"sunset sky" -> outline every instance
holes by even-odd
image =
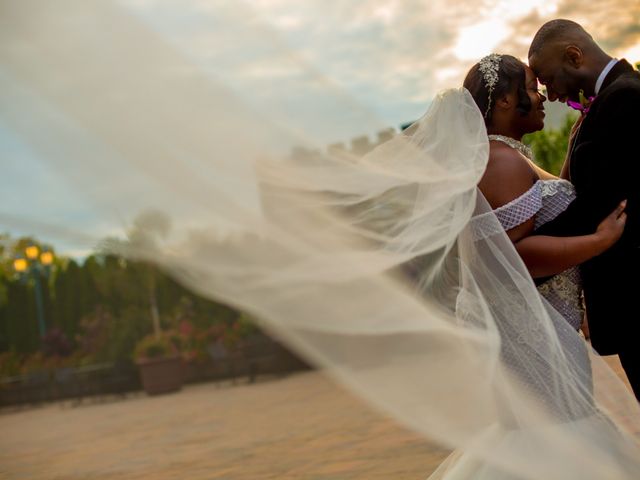
[[[435,94],[444,88],[460,86],[465,73],[480,57],[491,52],[510,53],[525,60],[530,40],[539,26],[551,18],[569,18],[582,24],[609,54],[635,62],[640,61],[640,2],[620,0],[591,1],[557,0],[484,1],[480,0],[362,0],[357,2],[341,0],[254,0],[246,1],[194,0],[121,0],[123,5],[200,67],[228,85],[263,112],[278,110],[279,114],[298,119],[303,129],[318,130],[326,128],[308,108],[300,110],[299,90],[301,71],[323,91],[318,96],[318,109],[328,109],[322,95],[330,96],[343,109],[376,119],[367,125],[394,126],[419,117]],[[111,233],[110,226],[103,224],[75,193],[72,185],[15,133],[0,107],[0,147],[3,155],[0,182],[0,212],[24,219],[26,226],[0,226],[0,231],[18,235],[34,233],[43,238],[34,221],[50,220],[83,231]],[[376,131],[360,131],[337,124],[317,135],[325,142],[346,141],[356,134],[372,134]],[[64,253],[83,255],[87,246],[70,243],[51,241]],[[0,86],[6,73],[0,63]]]

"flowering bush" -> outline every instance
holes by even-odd
[[[168,357],[180,354],[184,361],[190,363],[198,363],[208,361],[210,357],[209,348],[212,344],[222,344],[227,351],[236,351],[242,346],[244,339],[257,331],[253,321],[245,314],[211,324],[211,316],[207,320],[199,318],[192,302],[188,299],[183,299],[175,310],[172,315],[165,317],[163,323],[166,329],[158,336],[151,334],[143,337],[135,346],[133,350],[133,356],[135,360]]]
[[[237,350],[242,344],[243,339],[256,330],[251,320],[243,314],[227,318],[216,316],[212,318],[212,312],[199,311],[193,301],[188,298],[182,298],[172,314],[166,318],[165,325],[169,326],[171,330],[170,336],[174,337],[173,343],[180,352],[186,362],[192,363],[207,362],[210,356],[209,349],[212,344],[222,344],[227,351]]]
[[[82,317],[80,321],[80,331],[76,336],[77,347],[82,356],[93,358],[99,358],[104,351],[109,340],[109,329],[113,322],[110,312],[102,306],[98,305],[93,312]]]
[[[141,339],[136,345],[134,351],[134,356],[135,360],[147,360],[152,359],[173,357],[181,353],[181,343],[180,336],[175,332],[164,332],[157,336],[153,334],[148,335]]]
[[[208,335],[209,343],[221,342],[228,349],[234,349],[240,347],[245,338],[258,331],[253,321],[247,315],[243,314],[232,323],[221,323],[211,326],[208,330]]]
[[[73,351],[73,347],[72,343],[61,329],[54,327],[46,333],[42,340],[42,346],[43,352],[46,357],[68,357]]]

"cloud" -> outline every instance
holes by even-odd
[[[565,18],[578,22],[593,36],[597,43],[611,55],[616,56],[640,43],[640,25],[637,20],[640,16],[640,2],[630,2],[626,0],[603,0],[591,2],[585,2],[581,0],[560,0],[557,4],[555,11],[542,14],[538,11],[533,11],[517,20],[513,25],[515,36],[500,46],[507,52],[510,47],[516,56],[526,59],[529,44],[539,27],[547,21],[556,18]]]
[[[579,21],[610,54],[617,56],[640,46],[640,3],[621,0],[581,1],[573,0],[522,0],[515,2],[504,0],[331,0],[237,0],[121,0],[191,62],[265,117],[293,126],[325,145],[413,120],[425,111],[431,98],[441,89],[460,86],[467,70],[483,55],[495,50],[525,59],[531,38],[545,21],[559,16]],[[34,161],[28,162],[0,124],[0,147],[11,154],[0,189],[3,206],[19,215],[54,218],[58,215],[67,217],[78,226],[87,225],[92,212],[74,198],[55,172],[48,172]],[[44,204],[51,212],[41,210]]]
[[[590,3],[573,0],[564,0],[559,4],[558,17],[572,19],[583,25],[605,49],[611,50],[613,54],[640,42],[640,26],[638,22],[640,15],[640,3],[626,0],[605,0]]]
[[[470,61],[457,58],[452,50],[461,29],[474,26],[479,14],[491,12],[494,1],[471,2],[378,0],[325,2],[318,0],[295,1],[291,0],[255,0],[239,3],[200,0],[192,3],[162,1],[154,4],[148,1],[135,6],[143,15],[171,31],[180,46],[210,66],[214,72],[248,96],[258,94],[262,97],[289,99],[301,95],[303,91],[317,95],[319,84],[325,89],[325,95],[345,101],[351,111],[358,108],[365,114],[379,117],[382,123],[395,123],[414,117],[422,111],[434,93],[444,87],[459,86]],[[441,75],[441,69],[460,74]],[[309,92],[310,78],[315,89]]]

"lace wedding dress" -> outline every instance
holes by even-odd
[[[562,179],[537,180],[529,190],[510,202],[493,210],[473,216],[470,223],[474,241],[482,241],[496,234],[498,230],[507,231],[534,217],[535,229],[553,219],[567,208],[575,198],[575,189],[570,182]],[[582,287],[579,269],[576,265],[547,279],[537,287],[540,294],[546,302],[545,306],[552,312],[557,312],[566,320],[567,324],[555,323],[556,331],[571,365],[573,373],[589,396],[593,394],[591,362],[586,346],[570,341],[571,331],[579,330],[584,313],[582,298]],[[590,408],[580,411],[570,404],[571,400],[560,395],[545,397],[548,387],[544,378],[537,379],[528,368],[517,360],[509,344],[502,347],[502,353],[513,373],[527,385],[531,395],[541,399],[557,417],[558,425],[569,426],[577,432],[585,425],[591,427],[594,423],[607,422]],[[456,451],[430,476],[429,480],[445,479],[450,480],[484,479],[489,480],[515,480],[522,478],[503,471],[464,452]],[[541,440],[532,430],[519,428],[517,420],[505,413],[501,420],[489,434],[497,444],[535,444]],[[525,327],[519,336],[509,335],[527,342],[539,335],[535,323]],[[539,374],[546,367],[540,366],[534,370]],[[511,314],[516,315],[520,312],[516,307]],[[527,360],[534,360],[535,355]]]
[[[517,198],[493,211],[474,218],[473,222],[483,222],[483,216],[489,216],[495,214],[505,231],[514,228],[535,216],[535,225],[536,229],[553,219],[567,208],[570,203],[575,199],[575,189],[569,181],[561,179],[538,180],[531,188]],[[574,266],[548,279],[538,286],[538,291],[576,330],[580,327],[584,314],[584,308],[582,300],[582,285],[579,268]]]

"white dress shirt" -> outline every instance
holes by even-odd
[[[604,68],[600,74],[596,82],[595,89],[595,96],[596,94],[597,96],[604,81],[604,80],[610,71],[613,67],[618,61],[619,60],[614,58],[609,61],[609,62]]]

